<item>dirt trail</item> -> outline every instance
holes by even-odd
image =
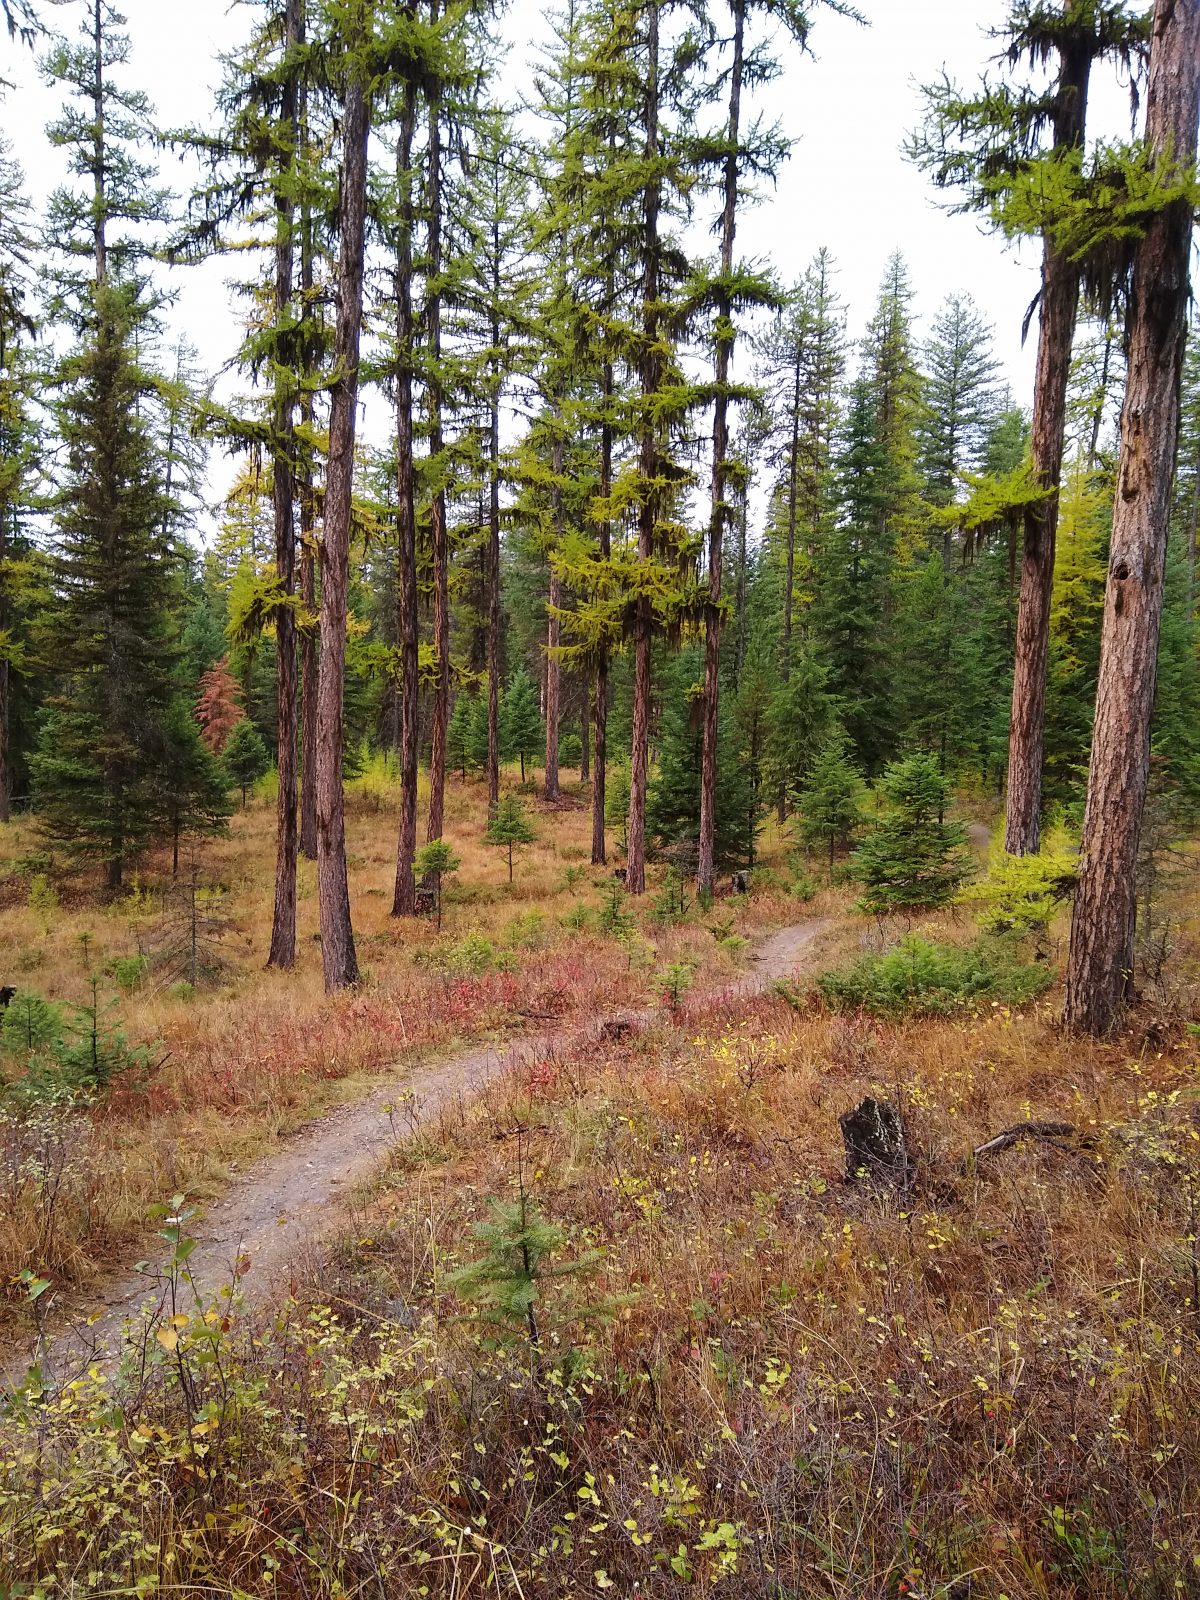
[[[642,1026],[662,1013],[652,1008],[594,1020],[588,1028],[542,1033],[502,1047],[474,1046],[411,1072],[397,1070],[395,1081],[313,1123],[238,1178],[223,1197],[210,1204],[190,1231],[198,1242],[188,1263],[197,1291],[207,1302],[230,1282],[239,1257],[249,1257],[253,1275],[242,1283],[244,1292],[262,1296],[310,1243],[336,1231],[345,1214],[343,1200],[378,1168],[388,1151],[451,1103],[469,1098],[501,1074],[601,1036],[605,1024],[620,1020]],[[42,1365],[53,1382],[63,1383],[93,1360],[109,1360],[119,1348],[124,1324],[146,1306],[157,1306],[162,1299],[151,1274],[128,1273],[111,1281],[89,1327],[83,1321],[54,1333]],[[820,917],[778,931],[757,945],[747,976],[719,993],[748,998],[797,973],[829,919]],[[22,1377],[33,1354],[27,1350],[0,1355],[0,1374],[13,1381]]]

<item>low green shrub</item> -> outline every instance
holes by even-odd
[[[848,966],[825,973],[816,982],[827,1004],[839,1011],[863,1010],[888,1017],[907,1014],[946,1016],[975,1009],[985,1004],[1022,1005],[1037,997],[1053,983],[1054,972],[1045,964],[1023,962],[1009,941],[984,938],[968,946],[941,945],[914,935],[890,950],[865,956]]]
[[[145,956],[140,955],[129,957],[115,957],[105,967],[106,974],[112,977],[117,986],[125,993],[132,993],[142,985],[149,970],[149,962]]]

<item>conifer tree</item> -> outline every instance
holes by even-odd
[[[1021,0],[1010,9],[1001,57],[1013,73],[1025,62],[1034,74],[1052,66],[1057,76],[1048,93],[1037,81],[982,86],[977,95],[964,94],[947,81],[926,91],[929,118],[924,133],[911,141],[909,150],[940,186],[962,191],[961,209],[984,211],[1006,230],[1005,206],[1015,193],[1035,191],[1079,158],[1085,143],[1090,80],[1098,63],[1116,62],[1136,81],[1147,38],[1146,16],[1139,5],[1121,0],[1100,4],[1095,0]],[[1040,837],[1044,707],[1058,492],[1064,446],[1070,357],[1080,297],[1082,264],[1043,227],[1044,235],[1038,349],[1031,442],[1033,471],[1046,497],[1029,505],[1025,517],[1009,756],[1006,849],[1010,854],[1037,853]]]
[[[22,597],[25,584],[21,558],[29,544],[20,532],[21,511],[35,447],[27,412],[31,375],[27,347],[35,326],[26,308],[31,246],[24,174],[12,159],[8,146],[0,141],[0,824],[9,822],[12,796],[12,683],[14,674],[28,670]]]
[[[833,288],[834,262],[829,252],[821,248],[792,292],[762,343],[761,356],[773,418],[773,463],[779,466],[781,494],[785,508],[783,610],[780,635],[780,672],[785,682],[789,674],[798,578],[811,595],[814,575],[820,567],[835,500],[832,470],[839,409],[839,390],[845,371],[845,312]]]
[[[372,92],[372,14],[365,0],[348,0],[336,9],[330,46],[332,71],[341,98],[341,160],[338,222],[339,252],[336,279],[337,312],[323,539],[321,549],[320,668],[316,752],[319,909],[325,986],[328,992],[356,983],[359,975],[351,918],[345,842],[345,803],[343,783],[344,709],[349,563],[364,275],[367,174]]]
[[[699,649],[691,646],[678,654],[665,677],[663,710],[659,735],[659,759],[649,787],[647,806],[647,836],[658,848],[685,846],[699,850],[701,778],[705,729],[702,713],[703,680],[699,678],[704,658]],[[717,863],[742,864],[749,862],[757,823],[750,769],[737,745],[733,718],[728,703],[722,707],[719,731],[722,778],[717,797],[714,858]]]
[[[67,454],[65,481],[56,499],[57,540],[54,558],[57,604],[42,620],[38,652],[60,681],[49,707],[33,768],[39,816],[50,837],[80,859],[101,863],[109,892],[121,889],[126,863],[152,839],[160,823],[159,779],[171,756],[167,734],[178,653],[172,615],[179,593],[176,551],[163,537],[163,496],[145,410],[154,386],[137,364],[133,349],[135,329],[145,316],[131,287],[105,282],[93,290],[95,328],[62,367],[58,424]]]
[[[524,669],[518,669],[511,677],[502,702],[500,735],[502,750],[509,759],[519,759],[522,783],[526,778],[526,761],[536,756],[543,746],[543,731],[534,684]]]
[[[878,916],[896,913],[909,914],[946,904],[969,871],[969,857],[964,849],[966,834],[961,825],[945,821],[946,787],[934,757],[918,753],[890,766],[879,784],[888,810],[880,823],[851,856],[854,875],[863,885],[862,908]]]
[[[808,778],[798,797],[799,836],[806,849],[819,845],[827,849],[829,870],[832,875],[837,851],[847,849],[863,822],[862,779],[847,754],[845,735],[838,730],[832,736],[813,762]]]
[[[1098,1034],[1109,1032],[1121,1017],[1133,972],[1138,844],[1149,777],[1151,733],[1189,294],[1189,269],[1196,204],[1195,168],[1200,110],[1200,0],[1158,0],[1154,8],[1145,135],[1145,164],[1166,191],[1144,222],[1134,252],[1126,336],[1129,374],[1124,405],[1090,770],[1067,971],[1064,1016],[1067,1027]],[[1118,216],[1107,220],[1114,240],[1125,236]]]
[[[485,107],[476,119],[476,136],[458,209],[462,215],[465,236],[462,247],[469,268],[459,290],[458,338],[468,344],[477,369],[476,381],[483,412],[483,450],[487,505],[486,574],[487,617],[486,770],[489,807],[499,801],[500,763],[499,719],[502,654],[501,621],[501,542],[503,470],[501,443],[501,416],[508,389],[524,361],[532,326],[532,283],[529,260],[529,199],[528,154],[517,144],[508,113],[495,106]]]
[[[728,72],[721,74],[727,85],[727,116],[724,129],[699,143],[696,155],[702,172],[711,165],[718,170],[721,199],[719,263],[704,296],[712,306],[714,357],[712,490],[708,533],[705,626],[704,753],[701,780],[700,827],[697,884],[700,895],[712,894],[713,882],[721,662],[722,576],[726,525],[731,515],[730,489],[746,468],[730,456],[730,406],[746,392],[731,382],[736,333],[736,312],[778,305],[778,296],[768,277],[734,260],[739,204],[746,199],[749,177],[774,178],[788,150],[778,131],[756,121],[747,126],[743,116],[743,94],[778,76],[783,65],[772,52],[775,37],[781,29],[803,50],[807,44],[810,22],[809,9],[799,3],[761,4],[774,29],[770,42],[746,39],[757,7],[752,0],[728,0],[730,28]],[[850,8],[833,0],[833,9],[851,14]]]
[[[193,199],[191,220],[176,249],[193,257],[246,246],[241,230],[229,236],[234,223],[260,225],[271,259],[270,286],[248,286],[256,309],[240,354],[243,366],[255,376],[265,370],[270,388],[266,424],[225,412],[213,424],[228,438],[265,443],[270,468],[273,569],[268,585],[247,591],[254,619],[236,613],[230,622],[235,632],[270,623],[274,627],[276,757],[279,775],[276,829],[275,901],[268,966],[291,968],[296,954],[296,875],[299,850],[298,735],[298,661],[296,615],[296,508],[299,459],[296,428],[299,397],[311,384],[314,349],[309,303],[297,298],[296,239],[310,230],[298,226],[298,211],[307,218],[320,185],[308,148],[307,0],[271,0],[245,49],[229,62],[218,104],[224,120],[218,135],[180,134],[179,140],[200,148],[209,168],[206,185]],[[311,239],[305,238],[306,276],[311,270]]]
[[[505,847],[507,851],[508,874],[509,882],[513,883],[513,847],[530,844],[536,840],[537,835],[529,821],[525,808],[519,796],[508,794],[502,797],[491,818],[485,837],[489,844]]]

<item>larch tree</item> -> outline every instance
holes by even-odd
[[[731,406],[748,395],[744,386],[732,382],[738,313],[779,305],[778,295],[767,275],[735,260],[738,218],[754,179],[773,180],[789,149],[778,130],[745,118],[742,96],[777,78],[784,65],[773,52],[777,35],[783,31],[803,51],[807,46],[812,6],[793,0],[771,0],[758,6],[751,0],[728,0],[729,19],[728,64],[717,74],[727,96],[725,128],[698,143],[693,155],[700,170],[716,170],[721,201],[718,226],[720,241],[717,272],[705,286],[705,299],[712,305],[714,360],[712,481],[707,546],[707,597],[704,611],[705,651],[703,731],[697,893],[710,896],[714,887],[714,848],[717,799],[724,542],[732,511],[731,491],[746,469],[731,453]],[[770,41],[753,41],[746,36],[760,8],[773,27]],[[853,16],[853,9],[837,0],[824,0],[834,11]]]
[[[350,0],[331,8],[330,71],[340,95],[341,155],[338,218],[339,249],[335,283],[336,313],[333,384],[330,404],[329,449],[321,546],[320,661],[316,751],[319,913],[325,986],[329,993],[358,982],[359,972],[351,918],[345,837],[345,800],[343,782],[344,715],[349,565],[365,265],[368,155],[374,75],[372,13],[366,0]]]
[[[1049,90],[1036,81],[983,86],[978,95],[965,95],[947,81],[926,91],[929,119],[924,133],[911,141],[910,151],[940,187],[962,191],[962,208],[987,212],[1005,230],[1005,207],[1015,191],[1036,188],[1042,175],[1064,161],[1079,161],[1084,148],[1090,84],[1098,63],[1116,63],[1135,79],[1144,54],[1148,23],[1142,7],[1121,0],[1021,0],[1010,11],[1000,57],[1011,73],[1026,63],[1035,72],[1052,66],[1056,76]],[[1031,440],[1032,467],[1045,497],[1030,504],[1025,514],[1010,732],[1005,846],[1013,854],[1037,853],[1040,841],[1046,676],[1058,499],[1065,436],[1067,385],[1081,289],[1081,264],[1047,232],[1044,236],[1041,286],[1038,298],[1039,332]]]
[[[297,493],[299,477],[298,411],[301,395],[311,396],[314,347],[310,298],[297,296],[297,241],[304,238],[302,279],[312,277],[311,214],[319,184],[308,142],[307,0],[272,0],[244,49],[226,63],[226,78],[217,100],[222,122],[217,134],[181,134],[178,139],[198,149],[207,165],[207,183],[193,198],[190,219],[176,251],[189,257],[245,249],[244,226],[249,221],[269,258],[269,281],[246,286],[254,308],[240,354],[242,366],[256,378],[265,376],[269,392],[264,417],[242,417],[229,410],[214,412],[210,425],[230,443],[262,446],[270,463],[273,565],[269,579],[243,591],[250,611],[230,619],[235,632],[273,625],[275,637],[275,721],[278,782],[273,922],[267,965],[289,969],[296,959],[297,865],[299,850],[299,731],[297,617]]]
[[[1197,136],[1200,119],[1200,0],[1157,0],[1153,19],[1143,160],[1135,169],[1151,179],[1132,265],[1126,332],[1128,368],[1109,559],[1091,759],[1066,981],[1064,1020],[1069,1028],[1100,1035],[1111,1031],[1122,1015],[1132,978],[1136,924],[1136,863],[1148,779],[1167,542],[1179,422],[1193,228],[1199,191],[1196,179]],[[1094,225],[1122,241],[1124,218],[1115,215]]]

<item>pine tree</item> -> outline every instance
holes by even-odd
[[[704,897],[714,888],[715,822],[717,802],[723,563],[726,526],[732,513],[731,489],[745,475],[745,465],[730,456],[730,405],[745,396],[745,388],[731,383],[737,328],[735,313],[779,305],[779,295],[765,274],[735,260],[739,201],[746,201],[749,176],[774,178],[788,150],[777,129],[743,121],[743,94],[780,73],[782,65],[770,51],[780,26],[803,48],[807,42],[810,17],[802,7],[764,5],[772,27],[771,43],[747,40],[747,27],[753,23],[755,8],[750,0],[730,0],[729,68],[720,74],[728,86],[725,127],[701,142],[697,154],[702,173],[711,166],[718,173],[721,199],[719,257],[716,274],[703,286],[703,298],[712,306],[714,351],[712,484],[707,546],[707,604],[705,610],[704,740],[701,782],[697,890]]]
[[[347,597],[363,300],[368,149],[373,79],[370,57],[372,15],[364,0],[350,0],[339,9],[331,45],[333,73],[341,95],[341,162],[339,216],[339,254],[336,278],[337,314],[323,541],[321,549],[320,670],[316,754],[319,906],[325,986],[331,992],[357,982],[359,973],[351,920],[345,838],[345,800],[343,784],[344,702],[348,602]]]
[[[825,748],[837,722],[837,704],[829,688],[830,672],[813,653],[806,651],[794,659],[790,676],[778,685],[769,702],[762,760],[772,793],[793,796],[805,785],[818,754]]]
[[[822,248],[809,265],[762,344],[761,354],[772,415],[772,460],[780,471],[779,494],[785,513],[772,524],[782,532],[784,574],[780,650],[781,676],[788,678],[798,585],[804,598],[804,611],[812,604],[814,579],[820,569],[836,501],[832,472],[839,417],[840,387],[845,371],[845,312],[833,288],[835,265],[829,252]]]
[[[1192,193],[1167,197],[1145,220],[1134,250],[1127,331],[1129,377],[1125,397],[1090,768],[1066,981],[1064,1020],[1070,1028],[1102,1035],[1117,1025],[1126,1001],[1134,964],[1138,843],[1149,778],[1152,716],[1163,599],[1164,573],[1179,420],[1195,199]],[[1157,0],[1154,10],[1144,151],[1147,167],[1160,174],[1171,163],[1185,173],[1195,166],[1200,115],[1200,0]],[[1109,220],[1112,237],[1123,237],[1118,217]]]
[[[57,541],[54,560],[57,603],[43,620],[38,651],[59,678],[34,763],[35,792],[42,824],[74,857],[102,862],[108,891],[120,890],[127,861],[151,840],[159,823],[158,780],[170,757],[166,722],[174,698],[177,651],[172,615],[178,600],[179,567],[174,547],[163,539],[163,498],[145,408],[153,384],[135,362],[133,341],[144,314],[131,289],[106,283],[94,290],[95,330],[60,370],[59,427],[67,455],[66,480],[56,502]]]
[[[813,762],[807,779],[798,796],[798,835],[806,850],[818,845],[827,849],[829,870],[832,875],[837,851],[848,849],[864,820],[862,800],[863,786],[860,775],[848,756],[846,738],[839,730],[826,744]]]
[[[219,101],[224,123],[218,136],[180,134],[179,139],[200,147],[210,168],[205,188],[193,199],[194,216],[175,250],[192,256],[245,248],[245,223],[261,223],[272,262],[269,286],[249,285],[255,309],[240,355],[243,367],[256,375],[265,369],[271,382],[266,424],[225,412],[216,424],[227,438],[267,444],[271,485],[273,568],[270,585],[254,594],[255,625],[273,624],[275,669],[275,743],[279,780],[277,804],[275,900],[268,965],[288,969],[294,964],[296,951],[296,875],[299,850],[298,785],[298,664],[296,614],[296,504],[300,454],[296,433],[298,399],[310,382],[314,348],[307,297],[297,297],[296,240],[308,230],[298,226],[298,206],[307,217],[320,186],[305,144],[308,134],[307,0],[271,0],[246,49],[230,62]],[[244,631],[247,619],[234,615],[234,630]],[[233,223],[242,225],[230,239]]]
[[[28,671],[22,591],[28,588],[22,558],[30,547],[20,532],[21,512],[35,447],[26,408],[31,376],[27,345],[35,327],[26,307],[32,241],[29,234],[30,208],[25,196],[25,179],[5,143],[0,142],[0,824],[10,820],[13,779],[12,716],[14,675]]]
[[[476,703],[467,693],[460,693],[455,700],[447,728],[446,755],[448,767],[461,770],[462,780],[466,781],[471,726]]]
[[[982,86],[977,95],[964,94],[947,81],[926,91],[928,117],[925,131],[910,142],[910,152],[940,186],[961,192],[960,209],[982,211],[1006,232],[1016,231],[1013,198],[1036,193],[1077,160],[1085,144],[1090,79],[1095,66],[1105,61],[1115,62],[1129,75],[1134,95],[1148,37],[1146,16],[1137,5],[1120,0],[1102,5],[1093,0],[1021,1],[1009,11],[1003,57],[1013,71],[1028,62],[1033,82]],[[1046,492],[1043,500],[1031,502],[1025,515],[1009,759],[1006,848],[1010,854],[1036,853],[1039,848],[1045,688],[1059,482],[1064,448],[1070,358],[1084,269],[1079,253],[1063,247],[1047,227],[1036,224],[1027,230],[1044,235],[1038,354],[1031,443],[1034,475]],[[1057,77],[1048,93],[1036,77],[1053,63]]]
[[[513,847],[530,844],[536,840],[537,834],[530,823],[524,806],[519,796],[510,794],[501,797],[489,822],[485,837],[489,844],[507,847],[509,883],[513,883]]]
[[[863,885],[862,909],[878,916],[896,913],[909,914],[946,904],[968,873],[970,862],[965,846],[966,829],[945,820],[946,786],[934,757],[920,753],[891,765],[879,784],[887,809],[883,820],[855,851],[851,859],[854,877]]]
[[[522,783],[526,778],[526,761],[534,758],[543,747],[543,730],[538,707],[536,690],[532,681],[522,669],[518,669],[511,677],[501,705],[501,747],[507,759],[519,759]]]
[[[239,701],[238,683],[230,670],[228,656],[224,656],[217,664],[202,675],[195,714],[204,744],[215,754],[220,754],[233,730],[246,715]]]
[[[664,687],[664,703],[659,734],[659,759],[649,787],[646,824],[648,837],[658,849],[682,846],[698,849],[700,826],[700,780],[703,758],[702,682],[696,679],[703,661],[697,648],[688,648],[675,659]],[[722,711],[719,731],[722,780],[718,791],[715,824],[714,860],[720,864],[747,864],[756,823],[750,772],[737,747],[732,714],[727,705]]]
[[[172,876],[178,876],[180,842],[188,834],[214,835],[224,831],[231,811],[225,777],[216,755],[202,739],[189,706],[182,697],[177,697],[169,707],[165,721],[165,758],[158,771],[156,786],[161,829],[172,842]]]
[[[233,782],[241,791],[243,810],[246,806],[248,790],[268,771],[270,763],[268,751],[257,731],[249,719],[243,718],[234,728],[224,746],[221,759]]]

